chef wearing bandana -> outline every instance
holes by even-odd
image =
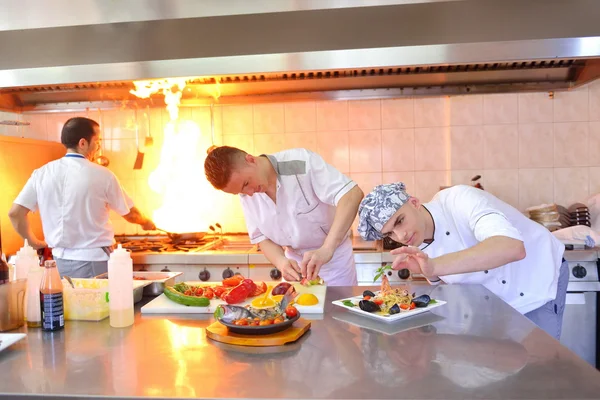
[[[555,338],[560,338],[568,277],[568,267],[563,258],[564,246],[543,226],[529,219],[517,210],[487,192],[469,186],[459,185],[443,190],[436,194],[430,202],[422,204],[418,199],[407,194],[403,183],[379,185],[363,199],[359,208],[359,234],[366,240],[376,240],[388,237],[406,246],[394,250],[390,253],[397,256],[392,269],[408,269],[412,272],[423,274],[431,284],[448,283],[481,284],[501,298]]]

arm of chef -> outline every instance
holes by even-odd
[[[144,230],[152,230],[156,229],[155,224],[137,208],[131,198],[126,192],[114,174],[110,178],[106,191],[107,202],[110,208],[120,215],[127,221],[131,223],[141,225]]]
[[[34,172],[13,203],[8,215],[11,222],[14,228],[23,239],[26,239],[31,246],[37,249],[47,247],[46,243],[44,241],[37,238],[31,229],[28,218],[28,214],[32,211],[36,211],[38,207],[37,196],[35,185],[37,171]]]
[[[509,263],[521,260],[527,255],[521,234],[511,223],[501,211],[491,205],[479,189],[465,186],[458,190],[456,195],[448,198],[448,203],[444,206],[450,210],[458,226],[464,226],[471,230],[479,243],[467,249],[447,254],[433,259],[436,275],[448,275],[480,271],[493,269]]]
[[[325,241],[323,247],[328,248],[334,251],[344,239],[353,222],[356,217],[360,203],[365,194],[362,191],[355,182],[332,166],[324,161],[321,156],[313,152],[309,152],[309,156],[307,170],[313,189],[318,198],[324,203],[336,206],[336,210],[333,222]]]

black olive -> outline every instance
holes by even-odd
[[[398,304],[394,304],[389,310],[389,314],[391,315],[395,314],[400,313],[400,306],[399,308]]]
[[[422,295],[420,296],[415,298],[414,297],[412,301],[414,302],[416,307],[419,308],[427,307],[431,299],[429,295]]]
[[[361,310],[368,312],[373,312],[380,311],[380,306],[375,303],[371,301],[366,300],[362,300],[360,301],[359,302],[359,306]]]
[[[364,298],[366,296],[375,297],[375,295],[372,291],[368,290],[365,290],[362,295],[363,295]]]

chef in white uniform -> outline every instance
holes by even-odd
[[[423,274],[431,284],[448,283],[482,284],[555,338],[560,337],[568,277],[568,267],[563,258],[564,246],[543,226],[529,219],[517,210],[489,193],[469,186],[459,185],[440,191],[430,202],[423,204],[416,198],[407,194],[402,182],[377,186],[362,202],[359,209],[359,232],[365,240],[374,240],[387,237],[406,245],[390,252],[397,256],[393,264],[394,270],[407,268],[412,272]]]
[[[350,286],[358,284],[349,231],[357,212],[363,193],[356,183],[327,163],[317,154],[305,149],[290,149],[270,155],[254,156],[234,147],[222,146],[210,151],[205,162],[205,171],[207,178],[215,188],[231,194],[239,193],[251,242],[259,244],[261,250],[270,262],[282,272],[284,279],[295,281],[305,278],[311,280],[319,276],[330,286]]]

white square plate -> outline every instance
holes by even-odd
[[[360,295],[352,297],[338,300],[332,302],[333,304],[344,308],[352,312],[368,317],[381,321],[389,323],[413,316],[428,312],[447,303],[441,300],[435,299],[436,303],[430,304],[426,307],[420,308],[416,308],[412,310],[402,311],[400,313],[391,315],[383,315],[375,313],[371,313],[361,310],[358,305],[351,307],[344,305],[342,301],[349,300],[357,303],[364,298]]]
[[[1,334],[0,332],[0,351],[1,351],[7,348],[13,344],[26,337],[26,334],[22,333],[6,334]]]

